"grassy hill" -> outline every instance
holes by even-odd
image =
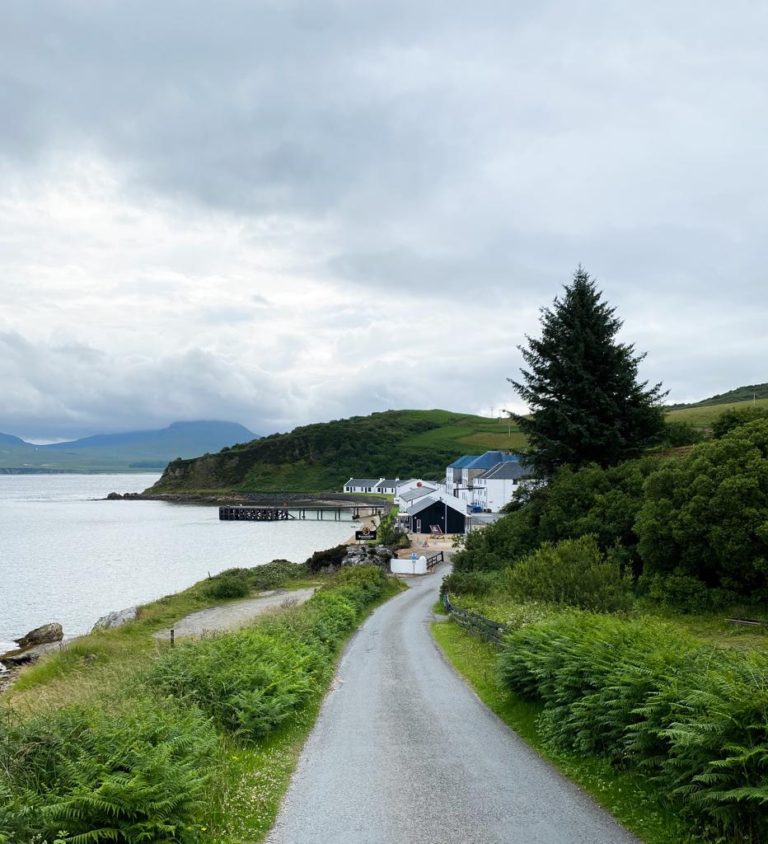
[[[524,438],[517,428],[506,421],[439,410],[405,410],[385,412],[299,427],[288,433],[274,435],[194,460],[177,460],[169,465],[160,481],[152,488],[153,492],[210,491],[224,489],[266,492],[338,491],[349,477],[442,477],[448,463],[465,453],[481,453],[489,449],[515,450],[524,445]]]
[[[747,401],[751,402],[755,399],[768,399],[768,383],[753,385],[747,385],[739,387],[722,394],[715,395],[697,402],[678,404],[669,406],[669,410],[674,410],[712,406],[728,405]]]
[[[759,407],[768,409],[768,398],[758,398],[755,403],[750,396],[749,400],[735,401],[729,401],[714,404],[700,403],[679,407],[668,412],[667,419],[671,421],[685,421],[697,428],[705,430],[710,428],[715,420],[725,411],[734,408],[750,407],[754,404]]]

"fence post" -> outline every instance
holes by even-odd
[[[175,646],[175,629],[171,627],[170,632],[170,646],[173,647]]]

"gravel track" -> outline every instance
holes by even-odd
[[[314,593],[314,587],[294,590],[277,590],[267,595],[212,607],[197,611],[183,618],[173,626],[176,638],[189,637],[199,637],[212,633],[233,630],[244,626],[266,611],[280,607],[287,603],[300,604],[308,600]],[[155,633],[156,638],[166,640],[170,639],[170,631],[166,629]]]
[[[446,662],[430,635],[431,608],[437,598],[441,574],[413,581],[409,590],[376,609],[354,636],[343,657],[331,690],[306,746],[268,844],[552,844],[620,844],[637,841],[581,791],[546,763],[488,710]]]

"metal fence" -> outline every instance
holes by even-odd
[[[427,570],[431,569],[436,565],[440,563],[444,562],[444,553],[445,552],[441,551],[434,554],[427,558]]]
[[[498,645],[502,644],[508,631],[507,626],[487,618],[478,613],[455,606],[450,600],[447,591],[443,596],[442,602],[444,607],[456,622],[466,629],[479,635],[484,639]]]

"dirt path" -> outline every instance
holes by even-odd
[[[174,625],[175,637],[200,637],[210,633],[233,630],[248,624],[254,619],[265,612],[285,605],[302,604],[314,595],[314,587],[295,590],[279,590],[253,598],[204,609],[193,613],[180,620]],[[171,631],[166,629],[155,632],[155,637],[162,640],[169,640]]]

